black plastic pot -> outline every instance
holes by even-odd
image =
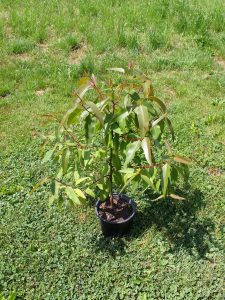
[[[99,200],[96,203],[95,211],[100,221],[102,231],[103,235],[108,236],[123,235],[127,233],[128,233],[132,226],[133,220],[135,216],[136,212],[136,203],[126,195],[120,194],[119,197],[124,201],[128,202],[131,206],[133,210],[133,211],[130,217],[124,221],[117,223],[103,219],[99,214],[99,207],[103,201]],[[114,194],[117,195],[118,197],[118,194]]]

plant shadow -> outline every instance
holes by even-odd
[[[139,210],[135,221],[134,228],[130,236],[131,239],[136,238],[145,232],[150,227],[154,226],[156,231],[160,231],[169,242],[171,246],[171,250],[173,253],[182,249],[186,250],[189,254],[196,255],[199,257],[204,258],[209,249],[210,244],[214,242],[212,236],[212,232],[214,229],[214,224],[210,218],[205,218],[203,219],[198,216],[198,211],[205,206],[204,197],[201,191],[196,189],[187,193],[187,200],[174,200],[168,199],[155,202],[151,201],[144,201],[141,211]],[[145,196],[149,199],[154,198],[150,193]]]
[[[134,221],[133,229],[131,231],[126,237],[106,238],[102,236],[95,240],[94,245],[98,250],[105,251],[115,257],[118,253],[122,255],[126,253],[127,242],[140,237],[149,229],[153,226],[155,231],[160,231],[165,238],[170,243],[172,252],[177,252],[182,249],[187,251],[189,254],[194,255],[200,258],[206,258],[206,254],[209,250],[210,244],[215,243],[212,237],[212,233],[214,229],[214,224],[210,218],[202,218],[198,217],[198,211],[205,206],[203,193],[196,189],[187,193],[187,199],[182,201],[166,199],[155,202],[148,200],[154,198],[153,194],[147,193],[144,200],[140,200],[138,204],[138,211]]]

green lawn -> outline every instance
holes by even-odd
[[[0,225],[0,293],[6,297],[15,290],[18,299],[136,299],[140,300],[157,299],[224,299],[225,195],[224,183],[225,175],[225,8],[224,0],[141,0],[76,0],[44,0],[40,1],[2,0],[0,4]],[[107,67],[126,67],[129,61],[151,77],[157,95],[166,102],[177,135],[174,147],[179,153],[193,158],[194,162],[191,168],[190,186],[186,188],[180,187],[187,200],[180,202],[165,200],[151,202],[148,195],[130,194],[138,202],[138,214],[131,234],[125,238],[107,239],[102,237],[93,207],[78,208],[73,211],[66,207],[61,210],[56,207],[48,208],[49,187],[45,186],[30,196],[29,191],[45,172],[46,167],[41,164],[41,136],[54,127],[41,115],[54,112],[60,115],[72,104],[72,92],[80,76],[93,73],[104,78]]]

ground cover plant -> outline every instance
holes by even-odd
[[[224,259],[224,140],[225,66],[224,1],[162,1],[122,1],[76,1],[76,5],[70,1],[4,1],[0,3],[1,77],[0,98],[0,260],[0,292],[6,297],[15,291],[18,299],[101,299],[107,295],[115,299],[223,299]],[[120,239],[103,239],[93,212],[93,207],[77,208],[73,211],[55,206],[50,209],[46,205],[51,187],[47,184],[30,196],[31,189],[50,167],[54,173],[54,167],[40,165],[43,154],[40,149],[42,138],[53,126],[44,115],[54,112],[60,118],[71,107],[73,90],[81,76],[105,74],[111,66],[126,67],[128,61],[149,75],[157,91],[156,96],[165,101],[177,135],[174,144],[174,149],[182,155],[193,158],[189,187],[178,187],[188,200],[173,203],[169,200],[149,203],[150,195],[141,196],[138,190],[131,195],[138,202],[139,208],[135,228],[128,237]]]

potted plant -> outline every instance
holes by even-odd
[[[165,104],[158,98],[154,96],[152,84],[147,76],[135,74],[135,70],[128,68],[127,72],[121,68],[112,68],[108,78],[97,83],[95,76],[81,78],[78,84],[78,88],[73,94],[75,100],[72,108],[68,110],[60,121],[53,115],[48,116],[58,121],[56,132],[50,139],[53,147],[46,152],[43,162],[50,160],[57,164],[57,175],[45,177],[34,189],[47,180],[52,179],[52,194],[49,201],[50,205],[56,201],[60,204],[65,201],[73,206],[87,203],[90,197],[96,199],[96,213],[101,222],[103,234],[108,235],[128,232],[136,211],[136,206],[133,200],[122,193],[129,187],[133,193],[138,187],[144,191],[149,188],[160,195],[157,199],[169,197],[180,200],[184,198],[175,194],[174,190],[180,175],[186,178],[188,174],[187,164],[191,163],[189,159],[174,154],[166,138],[168,129],[174,138],[173,128],[167,114]],[[116,74],[113,78],[111,74]]]

